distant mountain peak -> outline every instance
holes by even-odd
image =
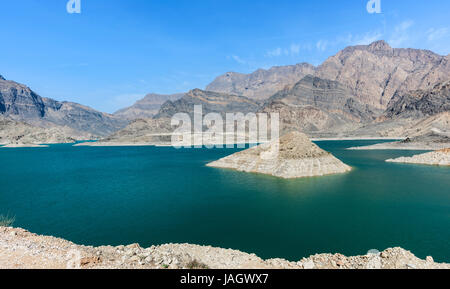
[[[1,74],[0,75],[0,80],[6,80]]]
[[[373,51],[384,50],[391,50],[392,48],[387,42],[383,40],[378,40],[380,41],[376,41],[368,45],[369,50]]]

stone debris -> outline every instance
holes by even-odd
[[[365,256],[347,257],[340,254],[320,254],[305,258],[297,262],[292,262],[282,259],[263,260],[255,255],[229,249],[224,249],[186,244],[169,244],[147,248],[142,248],[137,244],[113,247],[109,246],[95,247],[76,245],[68,241],[53,237],[36,235],[22,229],[0,227],[0,269],[97,269],[184,269],[199,268],[222,269],[450,269],[450,264],[441,264],[435,263],[432,257],[422,260],[416,257],[412,253],[400,248],[388,249],[378,254],[369,254]]]

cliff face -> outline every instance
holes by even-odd
[[[352,169],[327,152],[321,149],[310,141],[307,136],[298,132],[292,132],[283,136],[278,140],[242,151],[209,164],[207,165],[210,167],[233,169],[244,172],[264,174],[287,179],[328,175],[348,172]]]
[[[355,128],[359,125],[373,121],[376,115],[381,112],[375,108],[365,105],[356,100],[348,88],[336,81],[326,80],[316,77],[308,75],[292,87],[279,92],[267,100],[262,112],[280,112],[280,118],[282,131],[287,131],[292,129],[299,130],[307,133],[328,132],[338,132],[347,131]]]
[[[450,65],[447,57],[441,56],[427,50],[409,49],[397,49],[390,47],[385,41],[378,41],[366,46],[355,46],[346,48],[330,58],[317,68],[316,75],[322,78],[335,80],[345,85],[350,88],[355,96],[363,103],[382,109],[386,109],[389,102],[397,90],[407,91],[432,88],[436,83],[448,80],[450,72]]]
[[[142,99],[138,101],[133,105],[127,108],[122,109],[113,114],[113,115],[129,120],[134,120],[139,119],[150,118],[157,114],[159,110],[164,103],[168,101],[175,101],[180,99],[185,95],[183,94],[164,95],[158,94],[148,94]]]
[[[111,115],[99,112],[91,108],[74,103],[68,102],[61,102],[46,98],[43,98],[24,85],[12,81],[8,81],[3,78],[0,81],[0,114],[11,119],[28,123],[32,125],[47,128],[59,126],[65,126],[79,132],[102,136],[107,135],[125,126],[127,121]]]
[[[405,92],[397,92],[390,102],[384,116],[387,118],[419,118],[432,116],[441,113],[450,111],[450,81],[436,84],[432,89],[426,90],[420,90]]]
[[[45,115],[45,105],[43,99],[29,88],[23,85],[11,81],[7,81],[2,77],[0,80],[0,114],[13,116],[19,119],[34,119],[43,118]]]

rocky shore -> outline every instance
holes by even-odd
[[[420,164],[429,165],[446,166],[450,166],[450,148],[437,151],[427,153],[413,156],[414,157],[403,157],[392,159],[387,160],[387,162],[400,163]]]
[[[432,132],[427,134],[410,138],[406,138],[403,140],[395,142],[383,143],[368,146],[356,147],[352,147],[348,150],[425,150],[425,151],[446,149],[450,147],[450,137],[447,135],[434,133]]]
[[[450,269],[450,264],[443,264],[435,263],[432,257],[427,257],[425,261],[417,258],[410,252],[400,248],[392,248],[379,253],[377,252],[363,256],[347,257],[340,254],[320,254],[294,262],[281,259],[264,260],[253,254],[249,254],[234,250],[186,244],[169,244],[147,248],[142,248],[137,244],[113,247],[111,246],[97,247],[81,246],[62,239],[46,236],[39,236],[22,229],[0,227],[0,269],[97,269]]]
[[[287,179],[296,178],[320,176],[343,173],[351,171],[351,167],[346,165],[329,153],[319,148],[316,144],[312,143],[306,135],[298,132],[292,132],[283,136],[278,140],[242,151],[214,162],[207,165],[210,167],[232,169],[245,172],[265,174]]]

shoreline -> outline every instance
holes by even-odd
[[[317,254],[300,260],[296,262],[283,259],[270,259],[264,260],[253,254],[246,253],[236,250],[188,244],[167,244],[143,248],[136,244],[125,246],[102,246],[98,247],[78,245],[66,240],[49,236],[41,236],[19,228],[0,227],[0,268],[7,269],[78,269],[202,269],[343,269],[450,269],[450,264],[442,263],[435,263],[432,257],[428,257],[424,260],[418,258],[408,251],[401,248],[391,248],[378,253],[370,253],[366,255],[347,257],[341,254]]]
[[[72,145],[78,147],[112,147],[137,147],[141,146],[143,147],[147,146],[160,147],[172,147],[172,143],[141,143],[119,142],[83,142]],[[355,141],[359,140],[364,141],[364,140],[371,141],[378,141],[376,140],[385,141],[391,140],[394,141],[399,140],[403,140],[406,138],[386,137],[339,137],[337,138],[311,138],[311,141],[315,142],[328,141]],[[211,145],[226,146],[226,143],[206,143],[202,146]],[[237,145],[241,143],[235,143],[232,145]],[[196,146],[193,143],[192,146]]]
[[[172,144],[168,143],[149,143],[141,142],[137,143],[127,142],[102,142],[82,141],[78,141],[73,143],[63,143],[29,144],[0,144],[0,148],[46,148],[51,145],[62,144],[74,144],[71,146],[78,147],[172,147]],[[330,141],[354,141],[361,140],[374,141],[381,140],[379,141],[394,140],[402,140],[405,138],[385,137],[339,137],[335,138],[311,138],[311,141],[315,142]],[[226,143],[215,143],[213,144],[203,144],[203,146],[208,145],[218,145],[226,146]],[[237,145],[240,143],[235,143],[232,145]],[[195,144],[191,145],[194,146]]]
[[[416,144],[412,144],[395,142],[393,143],[384,143],[376,144],[368,146],[352,147],[346,149],[348,150],[395,150],[418,151],[434,151],[449,148],[450,144]]]
[[[0,148],[48,148],[49,146],[49,144],[6,144],[4,145],[0,145]]]

